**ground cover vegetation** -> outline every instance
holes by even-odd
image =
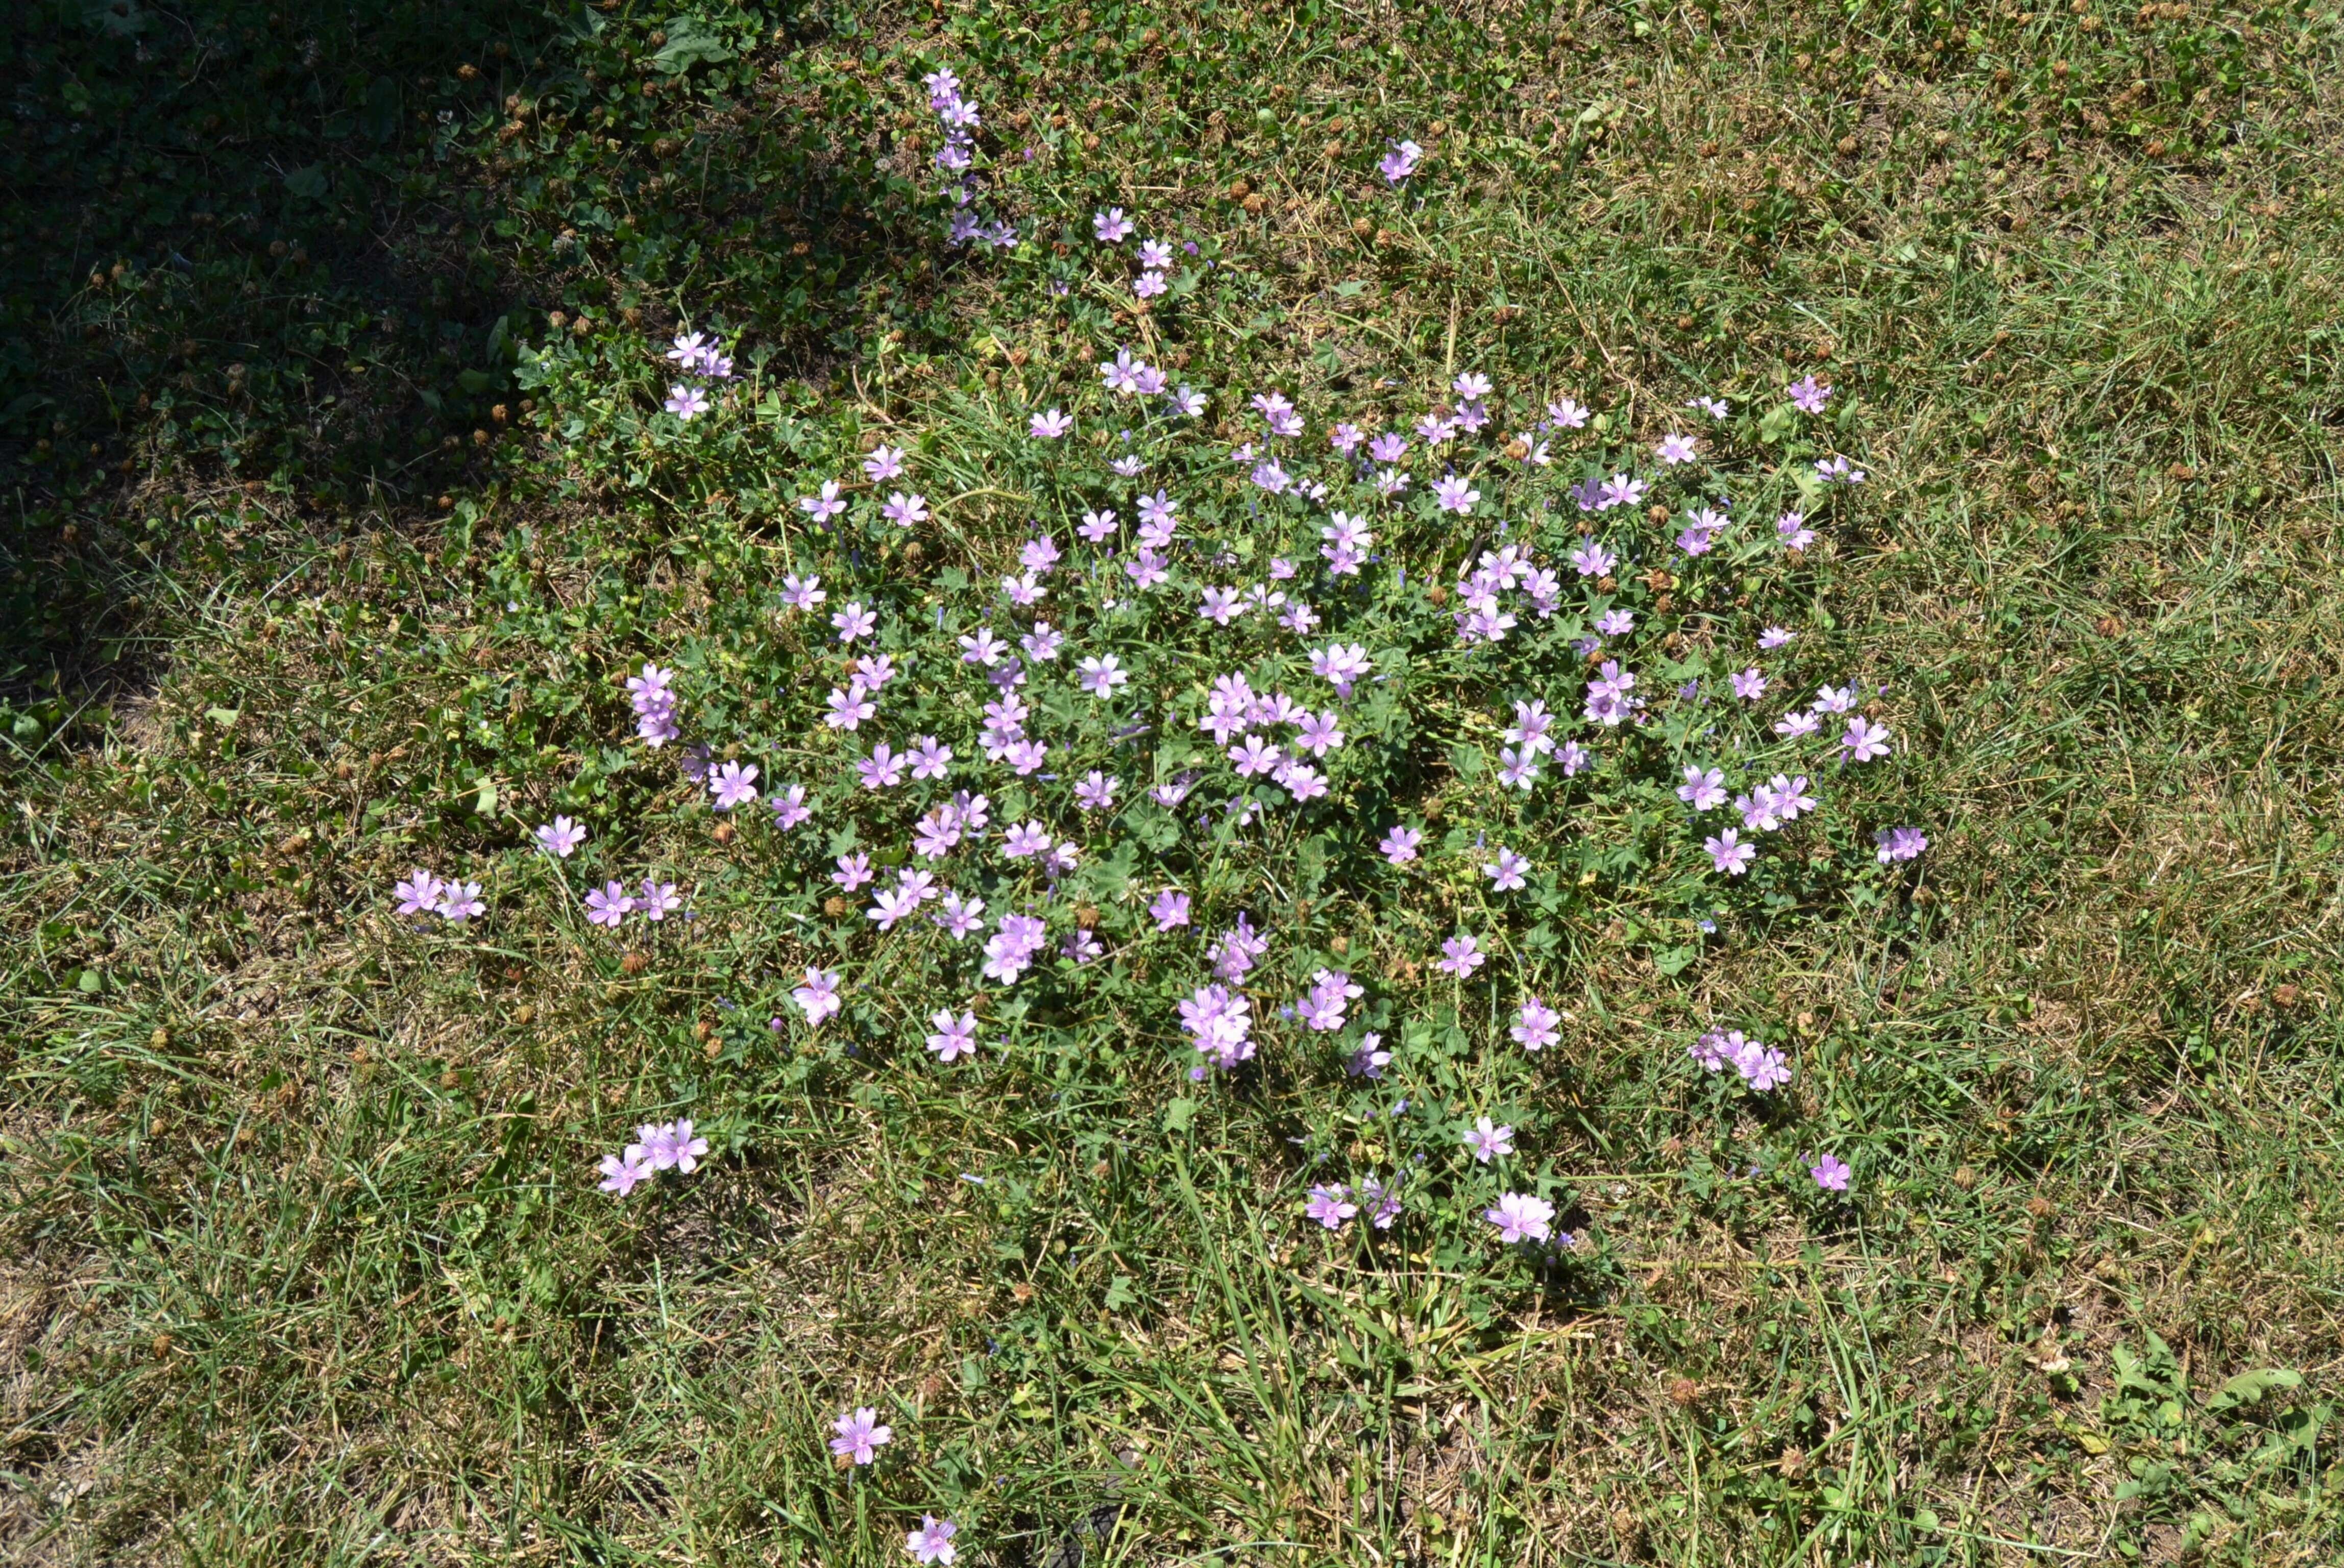
[[[2339,1552],[2338,808],[2336,15],[2325,5],[1251,6],[41,4],[12,37],[0,400],[0,736],[6,783],[0,1541],[34,1562],[2327,1563]]]

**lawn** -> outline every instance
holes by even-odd
[[[0,1556],[36,1563],[1015,1563],[2328,1564],[2344,1559],[2336,1375],[2344,1363],[2344,612],[2339,485],[2344,16],[2321,5],[1087,5],[26,0],[0,146]]]

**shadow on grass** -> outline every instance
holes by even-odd
[[[5,45],[15,89],[5,144],[17,173],[1,191],[0,486],[0,767],[105,731],[108,701],[150,678],[184,608],[225,581],[259,588],[355,531],[430,519],[454,488],[488,483],[520,413],[512,371],[520,343],[565,324],[651,332],[672,318],[687,282],[751,320],[792,365],[808,366],[855,340],[860,311],[914,312],[906,291],[870,289],[877,278],[928,269],[870,92],[795,83],[792,51],[832,25],[801,6],[727,9],[722,24],[672,19],[656,27],[592,5],[436,0],[278,8],[253,0],[33,0]]]

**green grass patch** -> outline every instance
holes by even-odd
[[[2339,795],[2337,15],[2324,6],[1541,5],[1484,11],[1208,5],[164,6],[44,2],[13,36],[0,358],[0,1041],[8,1069],[0,1171],[0,1543],[31,1562],[896,1561],[924,1513],[953,1518],[965,1563],[2327,1563],[2339,1550]],[[1514,694],[1576,717],[1588,672],[1560,617],[1460,651],[1450,616],[1483,540],[1415,490],[1379,515],[1377,561],[1308,639],[1211,629],[1193,595],[1316,551],[1325,505],[1262,499],[1228,448],[1263,433],[1247,397],[1277,388],[1307,417],[1297,475],[1337,481],[1326,424],[1369,409],[1403,429],[1470,369],[1498,384],[1475,481],[1559,565],[1580,521],[1565,488],[1700,433],[1741,532],[1692,561],[1656,527],[1611,593],[1655,639],[1637,658],[1664,727],[1773,618],[1795,631],[1783,680],[1864,679],[1900,743],[1745,881],[1708,873],[1656,748],[1516,797],[1492,778]],[[1046,600],[1185,723],[1128,750],[1113,714],[1069,699],[1035,731],[1124,791],[1051,913],[1051,946],[1095,929],[1114,953],[988,986],[943,936],[882,936],[824,881],[833,856],[900,845],[915,816],[854,790],[847,747],[928,731],[980,757],[979,676],[955,664],[1039,520],[1068,553]],[[1380,661],[1319,813],[1280,804],[1253,839],[1135,804],[1144,787],[1218,765],[1194,719],[1231,637],[1266,671],[1341,630]],[[1122,448],[1096,364],[1126,346],[1211,398],[1201,421],[1130,424],[1196,547],[1180,598],[1115,620],[1072,532]],[[1250,1066],[1195,1084],[1173,1007],[1240,908],[1276,926]],[[949,246],[924,73],[943,66],[982,106],[978,207],[1016,246]],[[884,728],[841,736],[820,721],[844,668],[821,619],[854,592],[884,593]],[[1348,964],[1395,1062],[1364,1083],[1274,1008]],[[682,741],[817,787],[813,824],[715,814],[676,760]],[[796,502],[898,444],[935,518],[897,531],[864,493],[826,536]],[[635,1127],[687,1116],[711,1152],[619,1201],[592,1173]],[[1584,1246],[1561,1259],[1500,1248],[1480,1218],[1501,1169],[1544,1192]],[[1688,1063],[1710,1024],[1761,1032],[1795,1069],[1770,1098]],[[689,424],[662,412],[677,331],[717,334],[737,373]],[[1399,1225],[1312,1223],[1309,1188],[1416,1171]],[[687,893],[692,920],[591,926],[587,889],[649,876]],[[1147,310],[1090,217],[1116,206],[1176,252]],[[485,886],[476,921],[401,920],[389,890],[419,865]],[[648,659],[680,671],[680,744],[642,746],[621,681]],[[1567,392],[1605,416],[1531,472],[1502,447]],[[945,1067],[918,1045],[926,1011],[983,992],[984,1052]],[[813,1029],[789,997],[809,964],[844,967],[854,1011]],[[831,1421],[866,1404],[894,1431],[872,1467],[833,1464]],[[1531,845],[1536,909],[1490,893],[1472,854]],[[1507,1037],[1528,989],[1571,1015],[1535,1058]],[[1518,1129],[1511,1164],[1480,1167],[1455,1137],[1482,1113]],[[1393,820],[1428,828],[1428,864],[1404,876],[1373,851]],[[1463,985],[1429,968],[1460,928],[1499,955]],[[1767,536],[1802,493],[1823,537],[1793,561]],[[1187,933],[1155,933],[1146,901],[1176,880],[1197,900]],[[1931,838],[1912,867],[1879,865],[1870,834],[1900,823]],[[1801,1157],[1828,1148],[1855,1168],[1844,1200],[1817,1192]],[[1868,474],[1816,505],[1813,463],[1838,452]],[[1810,373],[1834,388],[1825,414],[1793,417],[1782,389]],[[589,830],[572,861],[530,847],[557,812]],[[784,574],[822,570],[820,617],[779,605]],[[1050,405],[1078,416],[1068,448],[1026,434]],[[1375,166],[1403,138],[1424,156],[1397,187]]]

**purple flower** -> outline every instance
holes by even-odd
[[[837,972],[809,966],[804,971],[804,983],[792,990],[792,996],[812,1026],[817,1027],[842,1010],[843,1003],[838,994],[839,976]]]
[[[1907,862],[1916,858],[1928,848],[1929,841],[1920,829],[1913,827],[1895,827],[1881,830],[1875,835],[1878,862],[1883,865]]]
[[[813,812],[805,804],[806,790],[803,784],[792,784],[786,791],[771,797],[768,802],[777,829],[786,832],[812,818]]]
[[[1843,1193],[1848,1190],[1852,1173],[1852,1168],[1827,1152],[1818,1157],[1811,1157],[1810,1174],[1820,1189]]]
[[[800,496],[797,501],[798,506],[808,514],[811,521],[819,528],[847,509],[837,481],[824,481],[818,493]]]
[[[1539,996],[1532,995],[1526,997],[1519,1007],[1515,1023],[1510,1029],[1510,1036],[1527,1050],[1536,1052],[1560,1041],[1561,1013],[1544,1004]]]
[[[1763,1093],[1789,1081],[1792,1075],[1783,1053],[1756,1039],[1745,1039],[1733,1057],[1733,1065],[1753,1091]]]
[[[1494,1158],[1510,1155],[1513,1152],[1512,1142],[1513,1128],[1509,1125],[1493,1125],[1490,1117],[1478,1117],[1475,1126],[1463,1135],[1463,1141],[1480,1163],[1489,1163]]]
[[[1324,755],[1329,750],[1341,748],[1346,737],[1340,727],[1340,716],[1335,710],[1329,709],[1316,714],[1303,713],[1297,722],[1298,732],[1294,744],[1297,751],[1307,751],[1315,756]]]
[[[695,386],[679,383],[672,387],[663,407],[682,422],[687,422],[710,408],[709,401],[704,393]]]
[[[982,970],[984,976],[1011,985],[1028,968],[1046,940],[1045,922],[1037,917],[1011,913],[1003,916],[994,935],[987,938],[985,948],[987,960]]]
[[[1061,559],[1061,552],[1052,539],[1046,535],[1028,539],[1020,548],[1020,564],[1032,573],[1046,575]]]
[[[1557,429],[1583,429],[1591,414],[1590,410],[1567,396],[1549,403],[1547,411],[1550,422]]]
[[[1055,406],[1044,412],[1032,415],[1029,421],[1029,433],[1035,440],[1056,440],[1068,434],[1073,428],[1074,420]]]
[[[395,884],[393,893],[399,901],[398,913],[404,917],[436,912],[446,891],[446,885],[431,874],[418,867],[410,878]]]
[[[1649,489],[1648,482],[1616,471],[1601,486],[1597,511],[1607,511],[1616,507],[1632,507],[1640,503]]]
[[[1442,956],[1437,963],[1438,967],[1461,979],[1469,976],[1486,961],[1488,956],[1478,949],[1476,938],[1468,933],[1445,940],[1441,947]]]
[[[836,629],[838,641],[844,644],[851,644],[859,637],[870,635],[875,631],[876,616],[858,602],[849,602],[832,615],[830,623]]]
[[[1753,666],[1732,673],[1730,678],[1734,695],[1739,699],[1753,702],[1763,696],[1769,683],[1767,678],[1759,668]]]
[[[1468,516],[1481,495],[1465,481],[1452,475],[1435,482],[1434,491],[1435,503],[1440,510]]]
[[[615,929],[634,908],[634,901],[622,883],[612,879],[601,889],[589,891],[584,899],[590,923]]]
[[[1799,815],[1817,810],[1819,801],[1809,793],[1810,782],[1806,775],[1791,776],[1778,774],[1771,778],[1765,787],[1772,794],[1773,810],[1784,822],[1794,821]]]
[[[1819,717],[1811,712],[1796,711],[1786,714],[1773,726],[1773,733],[1785,738],[1795,739],[1810,737],[1819,733],[1821,725]]]
[[[951,1542],[958,1528],[949,1518],[941,1520],[931,1514],[924,1514],[921,1528],[906,1533],[905,1551],[924,1568],[951,1568],[957,1551]]]
[[[930,780],[945,777],[955,753],[934,734],[915,737],[913,750],[904,755],[910,763],[912,777],[916,780]]]
[[[1829,384],[1820,382],[1811,374],[1784,389],[1792,402],[1803,411],[1811,415],[1821,414],[1834,389]]]
[[[1249,1037],[1250,1001],[1217,984],[1200,987],[1177,1005],[1183,1028],[1190,1035],[1194,1047],[1213,1065],[1228,1069],[1253,1057],[1256,1048]]]
[[[1383,1067],[1389,1065],[1392,1058],[1392,1052],[1381,1048],[1381,1037],[1379,1033],[1369,1032],[1363,1035],[1358,1047],[1345,1063],[1347,1076],[1381,1079]]]
[[[1157,921],[1158,931],[1167,931],[1176,927],[1187,926],[1190,921],[1191,901],[1189,895],[1174,888],[1165,888],[1158,893],[1149,906],[1148,913]]]
[[[955,893],[947,893],[943,895],[938,913],[932,918],[954,940],[958,942],[981,926],[985,905],[981,898],[963,896]]]
[[[1776,521],[1778,539],[1784,548],[1793,551],[1803,551],[1812,545],[1817,537],[1814,531],[1805,525],[1805,520],[1800,512],[1794,511],[1783,512]]]
[[[826,726],[849,732],[858,731],[860,723],[875,717],[875,703],[872,702],[862,685],[858,683],[845,689],[833,688],[827,696],[826,704],[829,710],[823,720]]]
[[[929,518],[924,495],[893,491],[882,508],[882,517],[898,528],[908,529]]]
[[[1134,559],[1127,562],[1124,570],[1134,584],[1135,589],[1143,591],[1167,581],[1166,558],[1152,547],[1143,547],[1137,553]]]
[[[1756,851],[1753,845],[1740,841],[1738,829],[1727,827],[1719,835],[1708,836],[1704,841],[1703,847],[1713,859],[1713,869],[1733,876],[1744,875],[1754,860]]]
[[[925,1037],[925,1047],[936,1053],[940,1063],[950,1064],[963,1056],[973,1057],[976,1052],[976,1021],[973,1013],[965,1011],[956,1019],[948,1008],[934,1012],[930,1021],[934,1031]]]
[[[1758,640],[1758,647],[1762,652],[1773,650],[1786,645],[1793,640],[1794,634],[1781,626],[1769,626],[1763,631]]]
[[[1675,792],[1696,814],[1712,810],[1723,804],[1727,797],[1722,771],[1714,768],[1705,770],[1696,765],[1688,764],[1682,770],[1683,782]]]
[[[635,905],[650,922],[662,923],[668,914],[682,908],[682,899],[674,884],[661,884],[647,876],[642,880]]]
[[[788,607],[801,611],[812,611],[827,599],[826,592],[820,588],[820,576],[801,577],[793,573],[786,575],[782,602]]]
[[[1096,698],[1103,699],[1111,695],[1116,687],[1128,683],[1131,677],[1128,672],[1121,668],[1115,654],[1083,658],[1078,663],[1078,684]]]
[[[1840,744],[1849,762],[1860,764],[1888,754],[1890,731],[1886,725],[1874,725],[1859,715],[1850,721]]]
[[[1051,836],[1049,830],[1036,820],[1007,828],[1004,835],[1004,853],[1012,857],[1026,857],[1042,854],[1050,847]]]
[[[708,781],[714,810],[726,811],[755,799],[759,794],[754,784],[760,771],[753,765],[745,766],[734,762],[727,762],[710,774]]]
[[[1747,1043],[1745,1036],[1740,1031],[1727,1031],[1713,1028],[1702,1035],[1688,1047],[1688,1054],[1708,1073],[1720,1072],[1729,1062],[1736,1060]]]
[[[652,1167],[646,1158],[643,1145],[629,1145],[622,1154],[603,1156],[598,1168],[604,1179],[599,1185],[600,1189],[623,1197],[627,1196],[634,1187],[652,1175]]]
[[[674,1169],[686,1176],[696,1170],[700,1158],[708,1154],[710,1147],[706,1138],[694,1137],[692,1122],[688,1118],[671,1123],[638,1127],[639,1148],[642,1149],[652,1170]]]
[[[1396,186],[1414,173],[1425,150],[1411,139],[1389,144],[1391,149],[1379,160],[1378,167],[1389,183]]]
[[[1370,1178],[1361,1182],[1356,1191],[1357,1198],[1369,1213],[1371,1224],[1378,1229],[1389,1229],[1403,1209],[1397,1181],[1389,1189],[1376,1179]]]
[[[1531,789],[1540,776],[1537,752],[1527,748],[1520,752],[1510,748],[1501,748],[1500,754],[1500,765],[1498,775],[1501,786],[1518,788],[1526,792]]]
[[[567,858],[583,843],[587,835],[586,830],[567,815],[557,815],[553,822],[536,828],[534,836],[541,848],[559,858]]]
[[[863,466],[866,478],[874,484],[900,477],[904,471],[903,460],[906,454],[903,450],[883,443],[872,450],[864,459]]]
[[[1359,1211],[1358,1204],[1349,1201],[1343,1186],[1315,1185],[1310,1189],[1306,1211],[1307,1217],[1319,1223],[1329,1231],[1339,1231]]]
[[[1599,578],[1610,573],[1617,564],[1617,556],[1591,539],[1582,537],[1578,547],[1569,556],[1570,562],[1580,576],[1586,578]]]
[[[443,885],[441,897],[436,911],[450,923],[460,924],[485,913],[486,905],[480,896],[481,890],[480,884],[450,882]]]
[[[829,1441],[830,1451],[835,1455],[851,1459],[854,1465],[867,1465],[874,1462],[875,1449],[892,1441],[892,1428],[876,1421],[877,1411],[873,1407],[858,1407],[850,1413],[843,1413],[834,1423],[834,1437]]]
[[[1127,348],[1120,349],[1113,360],[1099,359],[1097,366],[1103,382],[1109,391],[1126,397],[1137,395],[1141,391],[1141,377],[1149,368],[1145,361],[1135,359]]]
[[[1134,231],[1136,225],[1127,217],[1123,207],[1116,207],[1095,214],[1093,219],[1094,232],[1099,242],[1110,245],[1118,244]]]
[[[1228,748],[1228,755],[1239,777],[1252,777],[1272,773],[1285,758],[1279,749],[1266,743],[1259,736],[1249,733],[1244,736],[1240,744]]]
[[[901,887],[883,890],[877,895],[874,904],[866,912],[866,916],[876,923],[879,930],[884,932],[891,931],[896,923],[910,918],[916,911],[922,900],[917,895]]]
[[[1379,852],[1395,867],[1418,859],[1418,847],[1422,838],[1421,831],[1403,825],[1395,825],[1387,832],[1378,847]]]
[[[869,757],[856,760],[854,766],[863,789],[874,791],[895,787],[901,783],[904,771],[910,759],[906,754],[895,753],[885,742],[876,744]]]
[[[1496,1205],[1483,1213],[1485,1220],[1498,1229],[1501,1243],[1511,1244],[1526,1239],[1544,1241],[1550,1238],[1554,1210],[1551,1204],[1532,1196],[1507,1191],[1500,1195]]]
[[[1312,987],[1296,1006],[1297,1018],[1311,1030],[1329,1034],[1342,1029],[1347,1001],[1365,996],[1364,987],[1351,982],[1349,973],[1320,969],[1314,972]]]
[[[1663,466],[1678,466],[1694,461],[1697,454],[1697,443],[1693,438],[1679,433],[1671,433],[1655,447],[1655,456]]]
[[[1501,845],[1498,850],[1496,859],[1481,868],[1483,875],[1490,878],[1493,884],[1493,891],[1507,892],[1521,889],[1526,884],[1526,874],[1531,868],[1531,862]]]

